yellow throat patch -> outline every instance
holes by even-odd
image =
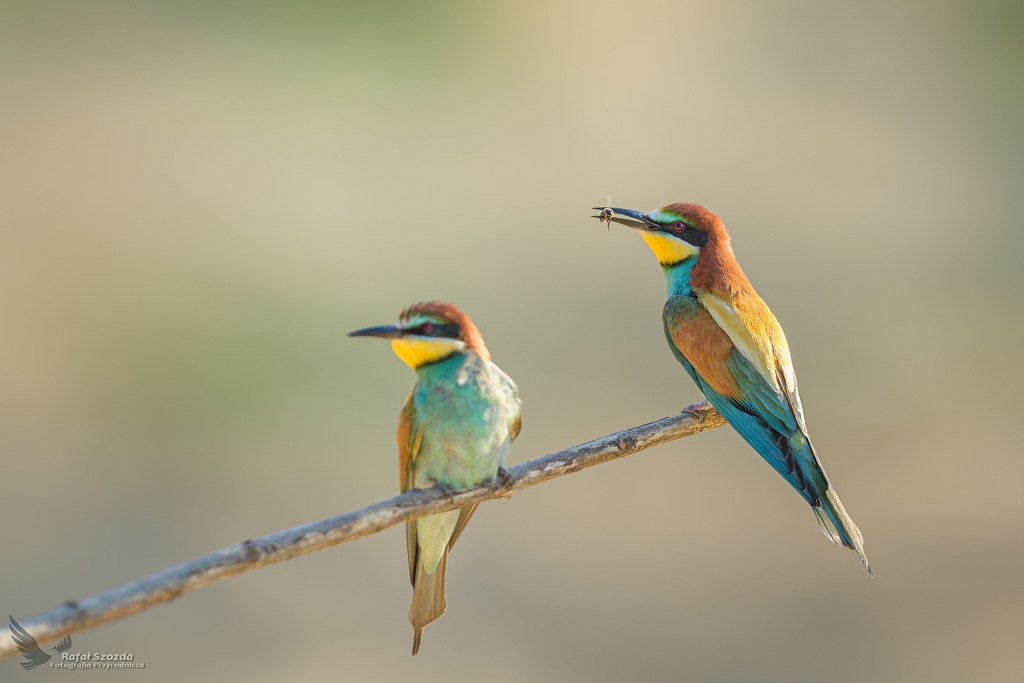
[[[465,343],[459,340],[449,338],[414,336],[392,339],[392,349],[399,358],[414,369],[424,364],[437,361],[455,352],[463,351],[466,347]]]
[[[678,263],[699,253],[699,248],[693,246],[683,240],[658,232],[643,230],[640,234],[656,256],[660,264],[667,265]]]

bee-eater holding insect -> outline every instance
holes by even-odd
[[[651,212],[609,207],[595,207],[601,222],[613,221],[638,230],[657,258],[667,278],[668,299],[663,310],[664,329],[670,349],[713,406],[752,447],[801,494],[812,507],[823,532],[831,540],[856,551],[869,575],[872,571],[863,550],[863,538],[832,487],[808,435],[788,345],[783,330],[765,302],[758,296],[736,261],[725,226],[716,214],[695,203],[675,203]]]
[[[390,339],[394,353],[416,371],[418,378],[401,411],[397,434],[401,491],[436,486],[451,494],[506,475],[503,466],[513,440],[518,436],[521,424],[521,404],[515,383],[493,362],[477,328],[466,314],[450,303],[434,301],[415,304],[402,311],[396,324],[353,331],[348,336],[369,336]],[[424,628],[443,614],[446,608],[445,579],[448,554],[476,509],[475,505],[420,518],[406,524],[407,547],[413,596],[409,619],[414,628],[413,655],[418,653]]]

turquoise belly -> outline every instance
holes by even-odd
[[[504,381],[493,372],[491,365],[469,354],[435,364],[421,372],[415,395],[417,419],[423,434],[419,452],[414,463],[414,487],[425,488],[438,482],[457,490],[467,489],[478,483],[492,481],[509,451],[509,430],[514,400],[509,394]]]

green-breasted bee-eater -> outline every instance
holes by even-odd
[[[863,538],[833,489],[808,435],[787,340],[778,321],[745,276],[735,258],[726,228],[717,215],[695,203],[676,203],[648,213],[613,207],[597,207],[601,221],[614,221],[638,230],[661,264],[667,280],[668,299],[663,310],[664,329],[670,349],[715,408],[747,442],[812,505],[822,531],[832,541],[856,551],[869,575],[872,571],[863,550]]]
[[[503,465],[521,425],[521,405],[516,385],[491,359],[480,333],[468,316],[451,303],[432,301],[411,305],[401,313],[396,324],[353,331],[348,336],[369,336],[390,339],[394,353],[417,372],[417,380],[401,411],[397,434],[401,491],[437,486],[449,492],[458,492],[505,475]],[[448,554],[478,506],[471,506],[425,517],[406,524],[409,570],[414,592],[408,619],[414,627],[413,656],[418,653],[424,628],[443,614],[446,608],[445,579]]]

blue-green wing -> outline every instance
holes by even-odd
[[[797,420],[789,403],[775,391],[735,348],[725,364],[742,400],[726,397],[713,388],[677,348],[666,320],[666,336],[673,353],[709,401],[744,439],[752,447],[812,505],[820,505],[820,495],[828,486],[827,479],[810,446],[810,442],[798,429]],[[790,436],[801,435],[806,447],[795,451]]]

